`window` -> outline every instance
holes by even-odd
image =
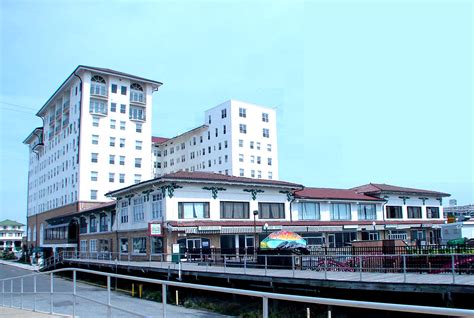
[[[99,127],[99,122],[100,118],[96,116],[92,116],[92,123],[93,127]]]
[[[208,124],[211,124],[212,120],[211,119],[211,115],[209,115],[208,118]]]
[[[107,96],[106,91],[106,83],[104,79],[101,76],[95,75],[91,78],[90,94],[92,95]]]
[[[268,138],[269,138],[269,129],[265,128],[263,128],[263,137]]]
[[[208,135],[207,139],[210,140],[210,131],[206,132],[208,133]]]
[[[80,252],[87,252],[87,240],[80,240]],[[87,232],[87,229],[86,232],[82,232],[82,234]]]
[[[402,207],[400,206],[386,206],[387,218],[391,219],[396,218],[402,218]]]
[[[226,118],[227,114],[226,109],[222,109],[221,112],[221,118]]]
[[[223,125],[223,134],[226,134],[226,125]]]
[[[224,148],[228,148],[228,142],[226,139],[224,142]]]
[[[272,158],[268,158],[267,161],[268,165],[271,166],[272,164]]]
[[[320,218],[320,207],[319,203],[313,202],[300,202],[295,205],[297,206],[296,207],[298,212],[298,219],[301,220],[319,220]]]
[[[117,93],[117,85],[116,84],[112,84],[111,87],[112,94],[113,93]]]
[[[250,149],[254,149],[254,141],[250,141]]]
[[[129,113],[129,118],[132,120],[140,120],[144,121],[145,119],[145,108],[136,106],[130,106]]]
[[[91,190],[90,193],[90,199],[93,200],[97,200],[97,192],[99,191],[95,190]]]
[[[240,124],[239,127],[240,133],[246,134],[247,133],[247,129],[245,124]]]
[[[440,218],[440,216],[439,207],[426,207],[427,218]]]
[[[243,154],[239,154],[239,162],[244,162],[244,155]]]
[[[181,150],[184,150],[185,148],[185,143],[181,143],[180,146]]]
[[[351,205],[346,203],[331,203],[330,206],[330,219],[333,220],[350,220],[351,218]]]
[[[116,112],[116,103],[111,103],[111,107],[110,111],[112,112]]]
[[[271,171],[269,171],[268,174],[268,179],[272,179],[273,176]]]
[[[358,219],[361,220],[375,220],[376,218],[376,208],[375,204],[359,204],[358,207]]]
[[[115,164],[115,155],[109,155],[109,164]]]
[[[261,144],[262,143],[258,142],[256,144],[256,149],[259,150],[261,149]]]
[[[115,147],[115,139],[117,138],[113,137],[110,137],[110,141],[109,144],[111,147]]]
[[[108,231],[108,227],[107,216],[105,213],[101,213],[100,215],[99,222],[99,231],[102,232],[106,232]]]
[[[92,144],[94,145],[98,145],[99,137],[98,135],[92,135]]]
[[[137,133],[141,133],[142,131],[142,125],[141,123],[137,123],[136,126],[136,131]]]
[[[121,165],[125,165],[125,156],[120,156],[119,159],[119,164]]]
[[[143,89],[141,85],[137,83],[133,83],[130,87],[130,100],[131,102],[135,102],[144,103],[145,101]]]
[[[272,145],[271,144],[267,144],[267,151],[270,152],[272,151]]]
[[[121,95],[126,95],[127,93],[127,87],[125,86],[121,86]]]
[[[133,249],[132,253],[135,254],[146,254],[146,237],[136,237],[134,238],[133,239]]]
[[[110,129],[116,129],[116,120],[112,119],[110,121]]]
[[[262,121],[265,122],[269,122],[269,118],[268,113],[262,113]]]
[[[136,183],[140,183],[141,181],[141,174],[135,174],[134,177],[134,182]]]
[[[120,213],[120,217],[121,223],[128,223],[128,200],[123,200],[121,203]]]
[[[98,177],[98,172],[96,171],[91,171],[91,181],[97,181]]]
[[[112,182],[113,184],[115,177],[115,173],[109,173],[109,182]]]
[[[142,141],[138,140],[136,140],[136,142],[135,149],[138,150],[142,150]]]
[[[239,108],[239,117],[246,118],[246,109],[244,108]]]
[[[128,238],[120,238],[120,252],[123,253],[128,254]]]
[[[125,138],[120,138],[120,145],[119,143],[120,148],[124,148],[125,146]]]
[[[284,203],[259,203],[259,208],[258,213],[259,219],[281,219],[285,218]]]
[[[258,170],[257,173],[257,178],[260,178],[258,179],[262,178],[262,174],[261,170]]]
[[[152,197],[152,218],[155,219],[162,218],[163,214],[162,213],[162,201],[163,197],[161,193],[157,194],[154,194]]]
[[[239,170],[239,174],[242,178],[244,175],[244,169],[240,168]]]
[[[126,122],[124,121],[120,121],[120,130],[125,130],[126,128]]]
[[[152,254],[158,254],[163,253],[163,238],[159,237],[151,237],[151,244]]]
[[[407,209],[408,214],[408,218],[416,218],[418,219],[422,217],[421,214],[421,207],[412,206],[408,206]]]
[[[96,239],[92,239],[88,242],[90,243],[90,247],[89,251],[92,253],[93,252],[97,252],[97,241]]]
[[[107,115],[107,107],[105,102],[103,101],[92,99],[90,101],[90,113],[95,114]]]
[[[254,178],[255,178],[255,170],[251,170],[251,177]]]
[[[120,174],[119,177],[119,182],[121,183],[125,183],[125,174]]]
[[[257,164],[261,164],[261,157],[259,156],[257,156]]]
[[[98,161],[98,153],[91,153],[91,162],[93,163],[97,163]]]
[[[141,168],[141,164],[142,160],[141,158],[135,158],[135,167],[137,168]]]
[[[126,105],[125,104],[121,104],[120,107],[120,113],[125,114],[126,112]]]
[[[209,218],[209,202],[179,202],[178,205],[178,217],[181,219],[190,219]]]
[[[241,139],[239,139],[239,147],[243,147],[244,145],[244,141]]]
[[[135,222],[139,222],[144,220],[144,212],[143,201],[143,197],[139,197],[141,198],[137,198],[133,199],[133,204],[134,202],[133,209],[133,221]]]
[[[248,219],[249,217],[249,203],[247,202],[231,202],[221,201],[220,206],[220,215],[221,219]]]

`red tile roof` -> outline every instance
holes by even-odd
[[[363,193],[368,194],[372,193],[376,194],[384,192],[409,193],[420,194],[420,195],[445,196],[450,196],[450,194],[446,193],[428,190],[419,189],[403,187],[396,186],[385,184],[370,183],[368,184],[352,188],[350,189],[359,193]]]
[[[155,143],[162,143],[167,141],[168,139],[169,141],[169,138],[154,136],[152,136],[152,142]]]
[[[383,199],[377,198],[370,196],[358,193],[352,190],[343,189],[323,188],[305,188],[302,190],[295,192],[295,198],[316,199],[325,199],[348,200],[373,201],[384,201]]]

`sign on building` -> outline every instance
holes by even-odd
[[[162,224],[160,223],[149,223],[148,230],[149,237],[150,236],[162,236]]]

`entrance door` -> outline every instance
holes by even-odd
[[[248,254],[252,254],[254,253],[255,241],[255,240],[254,236],[250,236],[246,235],[245,238],[245,248]]]
[[[199,238],[191,238],[186,240],[186,246],[189,252],[190,251],[197,249],[201,249],[201,239]]]
[[[336,243],[335,234],[328,234],[328,243],[330,248],[336,247]]]

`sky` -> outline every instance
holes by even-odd
[[[232,98],[277,108],[280,179],[317,187],[349,188],[371,182],[449,192],[459,205],[474,203],[473,58],[473,4],[470,0],[290,1],[34,1],[2,0],[0,6],[0,217],[26,222],[28,148],[22,142],[41,121],[35,114],[72,71],[80,64],[114,69],[163,82],[153,101],[153,135],[171,137],[202,124],[205,110]]]

